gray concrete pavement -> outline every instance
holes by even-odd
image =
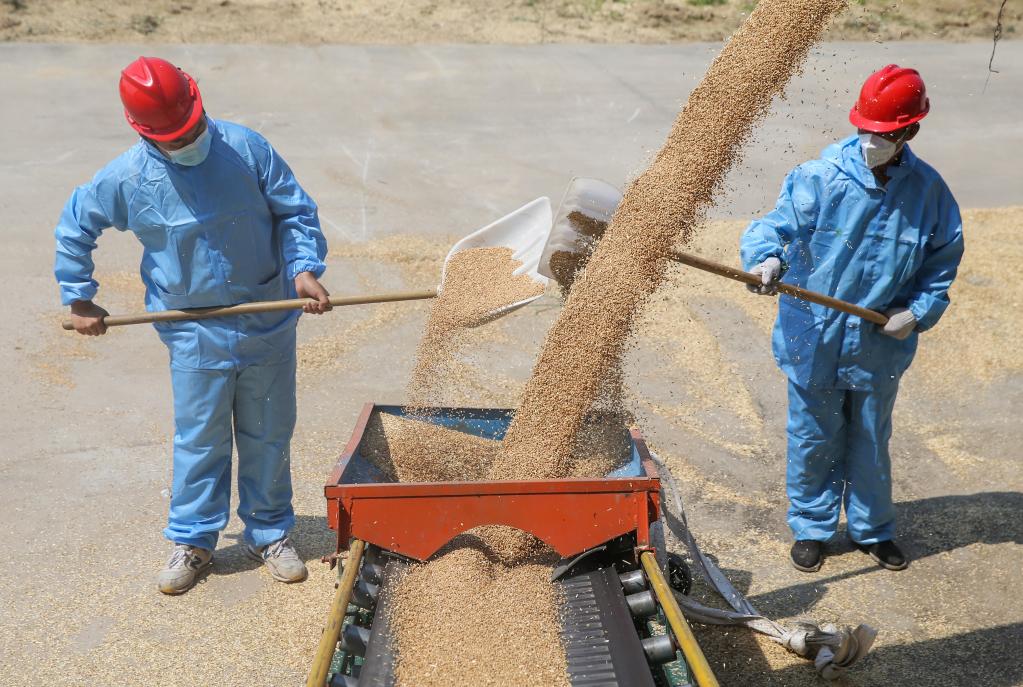
[[[572,175],[598,176],[621,185],[658,148],[680,105],[714,54],[715,46],[364,47],[0,45],[0,217],[3,227],[0,357],[5,388],[0,407],[0,547],[17,572],[0,574],[0,608],[13,631],[0,635],[0,664],[18,685],[34,674],[62,684],[123,684],[127,674],[154,684],[173,684],[183,657],[196,661],[197,680],[216,674],[223,684],[294,684],[300,679],[329,595],[329,574],[317,569],[309,583],[282,592],[239,555],[235,521],[218,551],[216,574],[203,587],[176,601],[157,596],[150,582],[167,549],[160,535],[170,481],[170,400],[165,351],[149,327],[126,328],[96,342],[56,332],[59,309],[51,272],[53,225],[72,188],[134,141],[117,100],[117,70],[141,53],[167,55],[198,77],[210,114],[254,126],[276,144],[318,203],[332,245],[402,232],[431,236],[465,233],[541,194],[557,199]],[[823,592],[783,566],[786,534],[781,515],[783,389],[763,345],[745,343],[762,333],[735,304],[710,291],[688,303],[693,318],[720,344],[721,371],[738,386],[715,401],[685,378],[665,372],[687,330],[638,356],[644,384],[643,424],[659,445],[697,467],[685,476],[699,533],[774,614],[789,615],[817,603],[827,619],[840,619]],[[896,481],[922,561],[895,586],[846,550],[830,587],[865,598],[864,617],[893,630],[884,647],[908,664],[931,665],[909,637],[940,638],[930,621],[961,610],[944,597],[969,593],[960,581],[993,560],[1008,564],[983,574],[971,618],[1019,638],[1023,609],[1004,600],[1020,563],[1019,528],[1007,520],[1019,501],[1019,429],[1009,419],[1021,400],[1019,377],[1009,374],[963,409],[954,397],[912,396],[899,407],[938,426],[967,420],[982,430],[955,440],[984,469],[952,474],[934,458],[925,429],[898,435]],[[964,208],[1023,204],[1023,180],[1014,157],[1023,145],[1018,113],[1023,95],[1023,43],[1004,41],[986,93],[987,44],[838,44],[821,46],[749,146],[715,215],[744,218],[769,208],[785,171],[848,131],[845,115],[863,75],[888,61],[917,66],[929,82],[933,110],[914,148],[945,175]],[[294,463],[300,546],[312,560],[328,549],[320,484],[364,400],[400,400],[425,310],[412,305],[377,327],[367,309],[302,320],[301,342],[334,341],[342,365],[304,372]],[[517,383],[528,374],[536,344],[553,314],[549,304],[509,318],[480,368]],[[112,231],[100,243],[101,302],[120,312],[138,306],[136,242]],[[420,285],[387,261],[335,259],[325,281],[336,293]],[[777,684],[798,684],[806,669],[769,666],[760,661],[758,671],[780,670]],[[941,598],[923,606],[913,590],[934,583]],[[703,401],[707,416],[671,415],[682,397],[686,414]],[[849,683],[877,685],[892,665]],[[258,659],[270,643],[282,654],[272,665]],[[1023,680],[1013,662],[997,685]],[[944,634],[976,632],[965,619]],[[222,622],[230,622],[231,642],[224,648]],[[760,533],[755,543],[742,543],[751,526]],[[62,634],[51,634],[55,618],[64,620]],[[934,522],[948,537],[932,536]]]
[[[159,52],[186,67],[199,79],[210,114],[239,121],[263,132],[279,147],[317,198],[338,238],[357,239],[398,231],[445,231],[474,225],[529,197],[560,194],[569,175],[600,176],[618,185],[643,166],[644,156],[658,148],[678,108],[715,53],[714,44],[667,46],[413,47],[147,46],[0,45],[0,76],[5,100],[0,127],[0,180],[5,186],[4,212],[27,220],[59,205],[54,195],[82,180],[134,139],[124,124],[116,94],[117,71],[138,54]],[[730,191],[715,210],[717,216],[746,217],[772,202],[784,172],[848,131],[846,114],[865,75],[881,64],[895,62],[919,67],[928,82],[933,109],[914,148],[944,174],[963,206],[984,207],[1023,202],[1017,169],[1008,152],[1023,148],[1023,131],[1018,125],[1023,86],[1023,42],[1002,42],[997,57],[1001,69],[983,92],[990,46],[986,44],[828,44],[818,49],[748,148],[746,162],[731,175]]]

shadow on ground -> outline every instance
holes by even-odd
[[[1023,623],[1015,623],[911,643],[879,647],[840,684],[872,685],[929,684],[1007,687],[1023,684]],[[1023,492],[986,492],[963,495],[941,496],[898,504],[898,536],[913,561],[975,544],[1023,543]],[[811,664],[801,663],[774,671],[749,630],[731,627],[723,638],[721,628],[697,627],[697,633],[724,685],[790,685],[817,684]],[[750,597],[751,604],[769,617],[791,617],[805,614],[823,598],[832,584],[864,574],[891,575],[871,562],[862,568],[826,577],[809,577],[807,582]],[[751,574],[745,570],[725,570],[726,574],[739,590],[749,589]],[[828,547],[832,553],[853,551],[853,545],[845,539]],[[742,665],[729,664],[729,656],[746,658]],[[758,676],[750,683],[746,676]]]
[[[945,687],[1015,687],[1023,683],[1023,663],[1019,660],[1023,647],[1023,623],[1014,623],[905,644],[878,647],[835,683],[828,683],[817,677],[811,661],[800,661],[779,669],[772,669],[750,631],[736,630],[722,638],[720,628],[695,628],[699,641],[707,653],[723,687],[738,687],[748,685],[780,687],[807,687],[831,684],[837,687],[887,687],[895,685],[941,685]]]
[[[291,534],[292,539],[299,554],[306,563],[319,564],[320,557],[334,553],[336,546],[335,533],[327,527],[325,516],[296,515],[296,522]],[[229,575],[259,568],[263,564],[246,555],[241,533],[222,534],[222,542],[226,540],[234,543],[219,546],[215,552],[215,562],[211,575]]]
[[[897,537],[912,561],[975,544],[1023,543],[1023,492],[983,492],[976,494],[941,496],[896,504],[898,514]],[[790,617],[805,613],[812,609],[828,590],[828,585],[864,574],[888,574],[864,556],[865,565],[861,568],[826,577],[810,577],[805,583],[776,590],[750,598],[751,604],[769,616]],[[828,545],[828,554],[847,553],[854,550],[853,544],[845,537]]]

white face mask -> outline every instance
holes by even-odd
[[[169,158],[174,163],[186,166],[195,166],[201,164],[207,157],[211,146],[212,140],[208,126],[201,135],[193,142],[179,149],[171,151],[163,151]]]
[[[872,133],[860,133],[858,136],[865,161],[868,167],[872,169],[880,166],[888,162],[896,156],[901,148],[902,142],[894,142]]]

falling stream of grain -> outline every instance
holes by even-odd
[[[645,299],[659,286],[668,266],[667,254],[678,243],[688,241],[703,218],[750,133],[795,72],[832,17],[846,5],[842,0],[763,0],[727,44],[689,98],[652,165],[630,184],[618,209],[584,269],[577,277],[562,313],[550,329],[512,425],[489,477],[496,479],[553,478],[565,474],[574,439],[609,373],[616,368],[629,338],[635,316]]]
[[[723,50],[692,94],[651,166],[630,185],[608,229],[573,286],[564,310],[550,330],[514,421],[488,472],[491,479],[543,479],[567,476],[572,470],[572,452],[589,411],[614,382],[637,310],[660,283],[666,271],[668,250],[692,235],[753,128],[805,58],[833,15],[845,6],[843,0],[762,0]],[[484,535],[468,546],[458,544],[428,564],[415,568],[395,590],[394,622],[398,653],[397,677],[400,685],[568,685],[568,679],[556,629],[556,597],[546,576],[545,562],[524,536]],[[418,460],[444,460],[422,452]],[[417,384],[429,383],[432,375],[427,373]],[[429,356],[433,344],[423,342]]]

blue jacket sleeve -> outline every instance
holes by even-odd
[[[784,249],[802,233],[806,233],[816,225],[817,210],[819,205],[814,174],[808,163],[793,170],[786,176],[774,210],[763,217],[753,221],[745,231],[740,241],[740,253],[743,267],[748,271],[770,257],[778,257],[785,264]]]
[[[925,246],[925,256],[921,266],[914,276],[914,287],[907,306],[917,319],[917,331],[926,331],[936,324],[950,303],[948,291],[955,278],[963,254],[964,244],[962,222],[958,206],[951,194],[946,190],[940,202],[937,224]]]
[[[288,278],[293,280],[299,273],[309,271],[319,278],[327,268],[324,262],[327,251],[326,241],[320,226],[317,205],[299,184],[289,166],[265,140],[261,138],[260,143],[265,157],[261,160],[261,183],[263,192],[281,237]]]
[[[62,304],[69,305],[75,301],[94,299],[99,283],[93,278],[94,264],[91,254],[96,247],[98,238],[105,229],[115,225],[116,221],[100,200],[96,182],[77,187],[65,206],[55,231],[56,243],[55,276],[59,286]]]

